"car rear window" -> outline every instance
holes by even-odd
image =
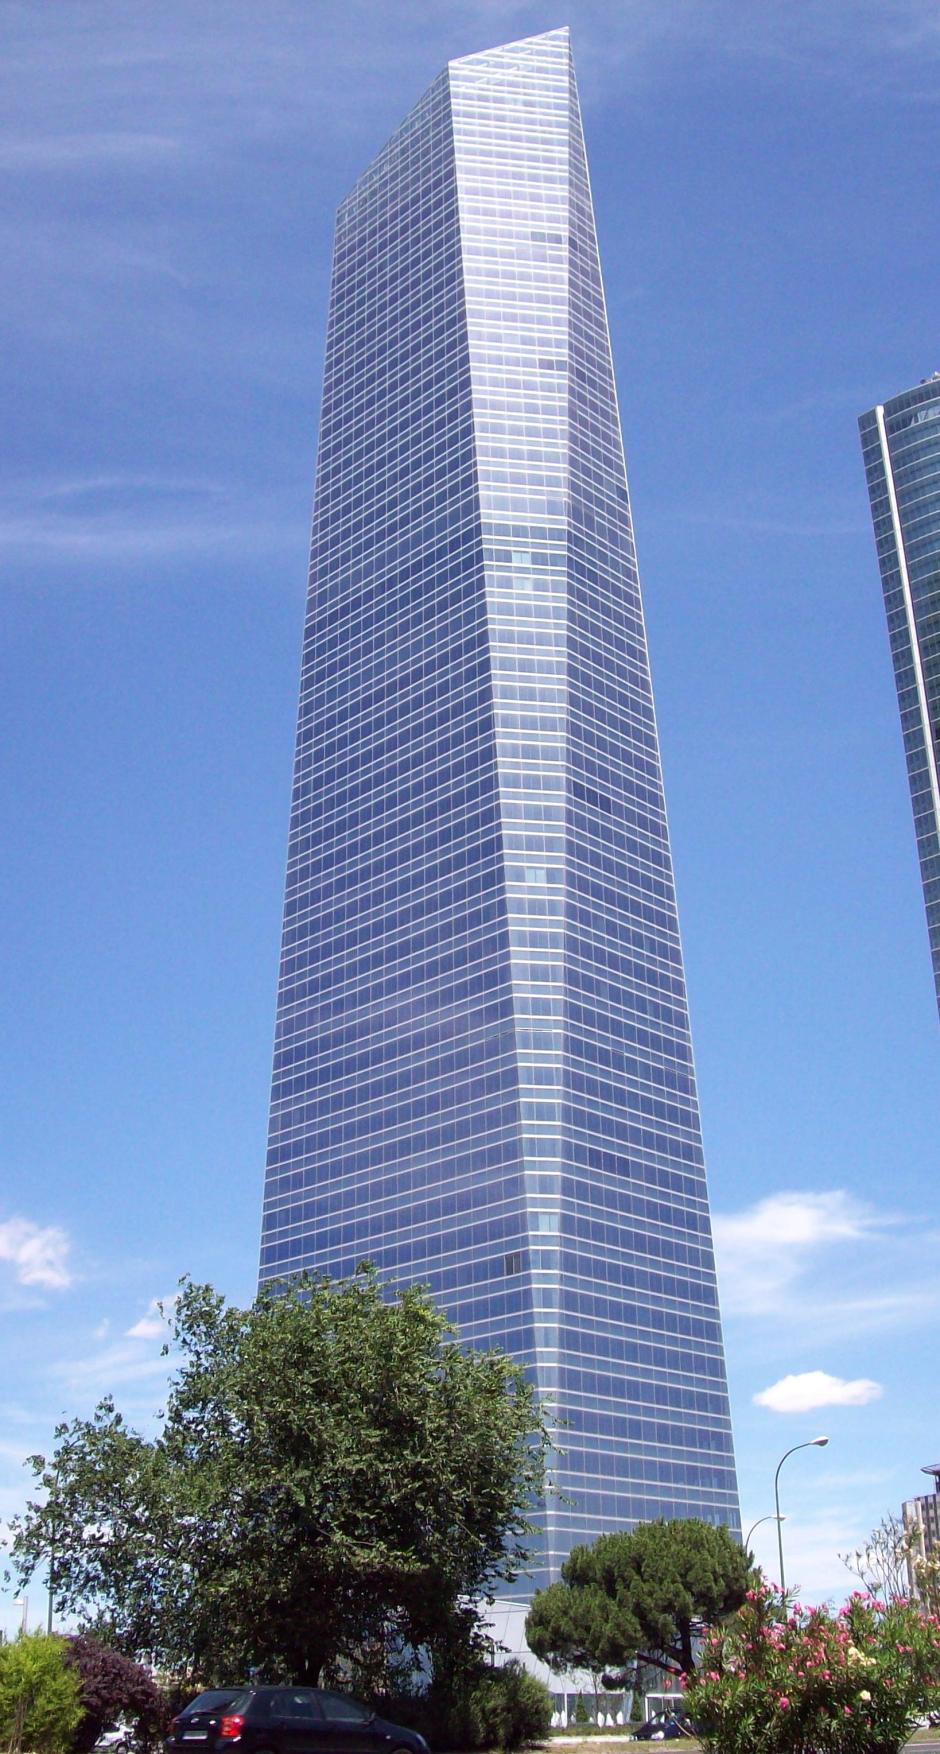
[[[207,1691],[199,1695],[186,1706],[182,1715],[214,1709],[230,1703],[239,1695],[238,1690],[230,1688],[226,1690]]]

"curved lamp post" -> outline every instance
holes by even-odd
[[[776,1520],[778,1527],[778,1548],[780,1575],[780,1587],[781,1595],[785,1595],[785,1585],[782,1528],[782,1519],[779,1508],[779,1478],[781,1467],[788,1457],[797,1451],[807,1447],[825,1447],[829,1441],[828,1436],[821,1436],[791,1447],[780,1459],[776,1468],[774,1484]]]
[[[786,1519],[786,1515],[775,1514],[771,1513],[758,1519],[751,1527],[747,1535],[742,1544],[745,1552],[749,1551],[751,1538],[756,1528],[768,1521],[776,1521],[779,1523]]]

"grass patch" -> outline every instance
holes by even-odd
[[[550,1742],[562,1740],[566,1754],[596,1754],[600,1743],[626,1743],[636,1747],[637,1751],[648,1750],[653,1754],[659,1749],[665,1748],[678,1754],[685,1749],[691,1754],[700,1754],[701,1743],[695,1737],[672,1738],[668,1743],[652,1742],[635,1743],[633,1739],[636,1727],[618,1726],[608,1729],[592,1728],[573,1727],[554,1729],[550,1732]]]

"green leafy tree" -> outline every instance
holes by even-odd
[[[0,1740],[5,1741],[9,1754],[19,1754],[25,1749],[34,1754],[64,1754],[82,1716],[81,1681],[77,1671],[67,1663],[65,1640],[38,1632],[33,1634],[21,1634],[14,1642],[0,1645]]]
[[[920,1714],[940,1704],[940,1624],[901,1600],[883,1602],[856,1593],[839,1613],[781,1601],[778,1593],[764,1586],[751,1591],[730,1625],[715,1629],[705,1639],[700,1667],[686,1684],[686,1703],[707,1749],[723,1754],[898,1754]]]
[[[349,1282],[302,1281],[268,1290],[247,1310],[230,1307],[209,1287],[185,1282],[173,1315],[173,1340],[180,1357],[159,1435],[151,1442],[127,1426],[110,1398],[90,1418],[59,1427],[53,1459],[31,1458],[44,1495],[14,1524],[13,1563],[22,1579],[53,1549],[58,1610],[78,1614],[127,1654],[151,1653],[169,1674],[212,1682],[258,1670],[268,1679],[314,1680],[341,1667],[373,1692],[389,1684],[390,1652],[422,1647],[451,1673],[467,1666],[482,1636],[476,1604],[525,1565],[531,1508],[543,1492],[547,1435],[544,1413],[521,1369],[501,1354],[464,1350],[421,1287],[389,1297],[373,1270],[365,1267]]]
[[[563,1565],[561,1581],[535,1594],[525,1627],[529,1647],[557,1672],[570,1667],[627,1671],[636,1660],[671,1673],[691,1673],[695,1666],[695,1645],[704,1628],[725,1618],[743,1603],[750,1574],[749,1557],[726,1529],[693,1518],[640,1524],[634,1531],[602,1535],[589,1547],[575,1547]]]
[[[610,1603],[598,1587],[572,1588],[566,1581],[559,1581],[536,1593],[526,1624],[526,1637],[531,1649],[557,1673],[573,1670],[586,1671],[592,1678],[596,1709],[601,1672],[609,1666],[609,1658],[605,1655]],[[578,1704],[584,1705],[579,1693]]]

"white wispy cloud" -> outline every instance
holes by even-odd
[[[858,1493],[860,1489],[872,1487],[882,1488],[893,1483],[896,1477],[896,1469],[892,1467],[860,1467],[844,1469],[827,1468],[818,1479],[817,1486],[820,1492]]]
[[[731,1214],[716,1213],[712,1222],[724,1310],[729,1313],[766,1314],[777,1312],[789,1291],[820,1251],[835,1244],[859,1243],[883,1230],[886,1221],[842,1189],[823,1192],[783,1192],[769,1196],[742,1212]]]
[[[0,140],[0,168],[48,168],[60,172],[71,168],[80,169],[93,162],[112,164],[139,161],[148,162],[174,154],[179,148],[179,141],[167,135],[126,131],[88,131],[33,136],[25,135]]]
[[[17,1468],[22,1466],[27,1460],[29,1450],[21,1444],[16,1444],[4,1439],[0,1439],[0,1461],[14,1464]]]
[[[126,1330],[125,1338],[148,1340],[165,1338],[176,1299],[176,1294],[165,1297],[152,1299],[147,1308],[146,1314]]]
[[[55,1361],[49,1368],[49,1375],[78,1399],[98,1398],[121,1385],[143,1384],[151,1379],[167,1378],[169,1371],[168,1360],[161,1355],[148,1352],[134,1339],[127,1339],[100,1349],[88,1356]]]
[[[306,519],[269,493],[245,494],[210,479],[164,477],[129,470],[126,474],[107,473],[74,480],[27,482],[7,489],[0,497],[0,549],[24,559],[61,557],[69,562],[121,560],[130,555],[150,560],[169,554],[237,548],[239,552],[259,551],[268,554],[287,545],[302,552],[306,542]],[[252,499],[252,517],[245,516],[244,498]]]
[[[722,1308],[726,1316],[775,1322],[781,1346],[796,1338],[816,1349],[824,1337],[827,1343],[931,1323],[940,1311],[940,1289],[925,1269],[921,1233],[903,1216],[879,1210],[842,1189],[775,1193],[736,1213],[715,1213],[713,1226]]]
[[[882,1385],[872,1379],[862,1378],[847,1380],[820,1370],[786,1375],[765,1389],[753,1394],[754,1403],[779,1413],[799,1413],[830,1406],[863,1406],[882,1397],[883,1391]]]
[[[72,1284],[74,1276],[69,1263],[71,1244],[68,1234],[58,1226],[41,1226],[31,1220],[16,1217],[0,1222],[0,1260],[12,1265],[17,1283],[27,1287],[39,1287],[51,1290],[65,1290]]]
[[[249,0],[231,0],[211,14],[182,0],[168,0],[158,10],[120,5],[117,0],[93,0],[87,7],[20,8],[0,73],[11,119],[8,152],[35,165],[155,156],[177,150],[189,157],[251,138],[309,129],[312,115],[334,136],[360,135],[382,114],[392,92],[417,94],[449,58],[547,28],[543,0],[417,0],[402,0],[393,8],[376,8],[374,0],[276,0],[261,10]],[[587,103],[624,100],[624,93],[663,83],[690,53],[736,64],[749,63],[824,83],[891,84],[914,100],[927,90],[940,43],[933,0],[806,0],[796,7],[782,3],[749,8],[727,0],[578,0],[572,11],[573,38]],[[41,80],[49,137],[41,144],[27,98]],[[401,119],[388,111],[386,125]]]

